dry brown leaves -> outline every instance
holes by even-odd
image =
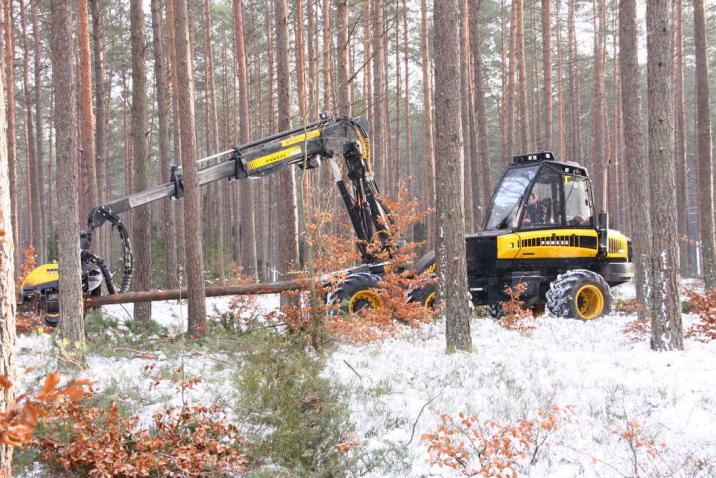
[[[505,286],[505,293],[508,297],[508,300],[500,302],[502,315],[497,323],[505,329],[516,331],[522,335],[531,335],[535,329],[535,325],[530,319],[534,318],[531,310],[527,307],[524,301],[520,299],[527,289],[527,284],[523,282],[518,284],[513,288]]]
[[[685,292],[688,298],[690,310],[698,314],[700,321],[689,329],[686,333],[686,337],[693,338],[702,342],[708,342],[716,339],[716,290],[707,290],[704,294],[700,294],[688,288]]]
[[[45,379],[42,387],[32,398],[25,394],[17,398],[16,403],[21,405],[11,405],[0,413],[0,442],[12,446],[20,447],[31,441],[36,428],[41,420],[51,418],[51,413],[47,411],[52,409],[54,403],[63,399],[69,403],[74,403],[86,394],[91,384],[89,380],[83,379],[75,380],[65,387],[59,389],[60,376],[59,372],[52,372]],[[0,376],[0,386],[6,391],[12,387],[12,383],[6,376]]]
[[[127,419],[122,417],[114,404],[106,408],[93,407],[70,401],[62,401],[52,411],[51,433],[36,442],[44,459],[55,463],[66,470],[81,471],[91,477],[118,477],[135,478],[153,476],[219,476],[243,472],[248,461],[247,456],[239,448],[247,446],[235,425],[230,424],[218,406],[186,406],[178,408],[170,406],[155,414],[151,430],[137,428],[137,417]]]
[[[552,404],[539,410],[533,419],[521,419],[513,423],[504,425],[492,420],[482,420],[474,416],[467,416],[462,413],[456,418],[446,415],[441,415],[441,424],[435,432],[422,435],[422,440],[426,442],[431,464],[458,470],[465,476],[506,477],[517,476],[517,472],[527,460],[534,465],[539,449],[548,446],[547,440],[563,423],[571,421],[574,412],[572,406],[562,407]]]

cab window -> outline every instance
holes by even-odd
[[[564,193],[565,201],[566,225],[573,227],[593,227],[594,223],[589,186],[589,181],[585,177],[570,175],[564,175]]]
[[[515,219],[519,210],[520,204],[524,197],[530,183],[538,170],[538,166],[511,168],[504,175],[498,187],[493,200],[485,226],[485,230],[497,230],[506,229],[514,227],[516,221]]]
[[[543,167],[540,173],[536,179],[531,190],[524,203],[520,225],[522,229],[540,228],[549,227],[562,226],[563,222],[562,187],[562,174],[548,167]]]

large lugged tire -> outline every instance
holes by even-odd
[[[332,305],[337,305],[340,312],[347,314],[352,314],[357,313],[366,308],[370,308],[379,309],[383,307],[383,302],[380,296],[375,289],[379,286],[380,276],[366,272],[359,272],[347,276],[335,290],[328,297],[328,303]]]
[[[433,308],[437,300],[437,295],[436,284],[432,283],[411,289],[408,293],[408,302],[416,302],[427,308]]]
[[[588,270],[572,270],[560,275],[550,284],[550,288],[546,295],[547,306],[552,314],[559,317],[573,318],[583,320],[592,320],[609,313],[611,309],[611,298],[609,285],[601,275]]]

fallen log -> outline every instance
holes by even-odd
[[[146,302],[185,299],[187,295],[187,288],[181,289],[170,289],[113,294],[102,296],[90,296],[85,299],[85,307],[99,307],[103,305]],[[299,281],[288,281],[268,283],[217,286],[209,286],[205,289],[206,297],[211,297],[235,295],[248,295],[271,294],[304,289],[309,286],[310,281],[303,280]]]

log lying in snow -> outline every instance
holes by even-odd
[[[173,289],[137,292],[91,297],[85,298],[85,307],[98,307],[104,305],[126,303],[133,303],[183,299],[187,298],[187,288]],[[206,287],[206,297],[210,297],[234,295],[246,295],[271,294],[308,288],[310,281],[284,281],[279,282],[254,284],[215,286]]]

